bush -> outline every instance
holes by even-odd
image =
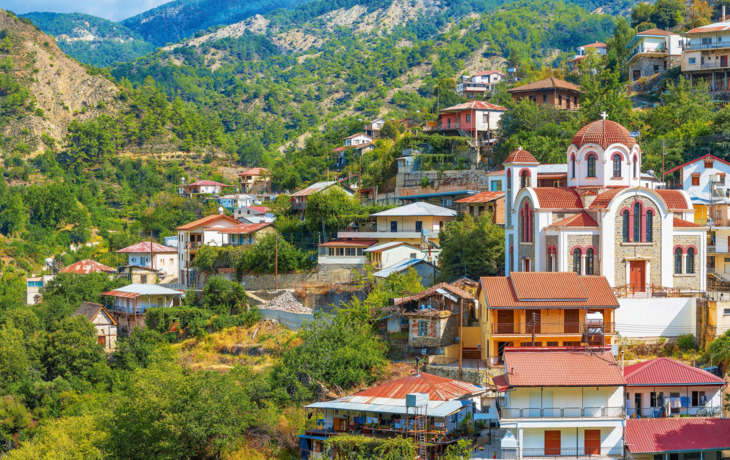
[[[679,350],[684,351],[697,350],[697,345],[694,336],[691,334],[685,334],[678,337],[677,343]]]

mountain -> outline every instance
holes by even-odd
[[[22,16],[29,19],[44,32],[55,37],[60,48],[66,53],[84,63],[101,67],[105,67],[118,62],[128,61],[149,53],[154,49],[154,45],[144,39],[138,34],[123,25],[91,15],[78,13],[30,13]]]
[[[263,14],[282,8],[290,8],[306,3],[311,0],[255,0],[243,2],[239,0],[175,0],[125,20],[121,24],[138,33],[147,40],[158,46],[177,41],[191,36],[197,32],[221,25],[226,25],[239,22],[257,14]]]
[[[36,28],[29,20],[17,17],[11,13],[0,10],[0,133],[5,140],[1,150],[23,153],[38,152],[62,139],[73,121],[83,122],[102,114],[115,113],[119,106],[117,96],[119,91],[115,84],[102,76],[90,74],[86,68],[66,55],[57,45],[53,39]]]

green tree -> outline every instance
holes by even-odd
[[[651,22],[655,24],[657,28],[664,30],[670,30],[682,22],[685,11],[685,3],[681,0],[658,0],[654,3],[654,7],[649,18]]]
[[[628,44],[635,35],[635,31],[631,29],[627,20],[623,17],[616,18],[616,24],[613,35],[607,42],[607,48],[606,67],[611,70],[618,71],[620,77],[620,81],[625,82],[629,79],[627,63],[631,50],[627,48]]]
[[[27,354],[27,349],[22,330],[16,328],[10,323],[6,323],[0,330],[0,387],[0,391],[5,392],[9,390],[11,385],[23,380],[29,373],[30,361]]]
[[[20,441],[27,437],[33,426],[33,415],[23,404],[19,397],[11,395],[0,397],[0,453],[5,453],[18,445]]]
[[[587,74],[583,75],[581,82],[584,93],[581,97],[581,106],[580,110],[583,117],[583,122],[588,123],[600,119],[602,112],[606,111],[609,119],[615,121],[624,126],[629,125],[632,119],[632,104],[630,99],[626,96],[624,86],[621,82],[618,70],[603,69],[597,75]]]
[[[360,204],[355,197],[350,196],[337,186],[332,186],[324,191],[312,195],[308,198],[305,213],[305,224],[311,233],[315,234],[325,230],[328,234],[344,228],[354,221],[365,219],[367,216],[367,212]]]
[[[461,439],[455,444],[450,445],[447,449],[444,456],[443,455],[443,460],[469,460],[474,449],[470,442],[464,439]]]
[[[97,416],[87,415],[64,417],[44,423],[32,439],[21,444],[20,448],[10,451],[6,459],[40,460],[50,458],[76,460],[102,460],[110,457],[110,452],[105,448],[108,437],[106,429]]]
[[[442,279],[451,281],[464,276],[473,279],[478,279],[482,276],[498,275],[504,268],[504,229],[493,223],[491,214],[485,214],[475,220],[471,215],[462,215],[458,220],[447,223],[445,230],[440,233],[439,238],[442,249],[439,258]]]
[[[65,318],[53,324],[47,336],[41,357],[41,361],[44,368],[46,378],[50,380],[60,376],[67,379],[91,374],[95,364],[103,364],[105,360],[103,349],[97,344],[95,327],[86,317],[78,316]]]
[[[207,279],[203,292],[203,305],[207,308],[218,313],[233,314],[246,310],[248,306],[248,297],[245,290],[242,285],[219,276],[214,276]]]

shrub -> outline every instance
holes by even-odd
[[[691,334],[685,334],[678,337],[677,342],[679,350],[684,351],[697,350],[697,345],[694,336]]]

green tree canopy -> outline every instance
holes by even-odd
[[[478,279],[482,276],[492,276],[501,273],[504,268],[504,230],[492,222],[492,216],[488,214],[483,215],[475,220],[471,215],[461,215],[458,220],[447,223],[445,230],[440,233],[439,238],[442,248],[439,258],[442,279],[451,281],[465,276],[472,279]]]

